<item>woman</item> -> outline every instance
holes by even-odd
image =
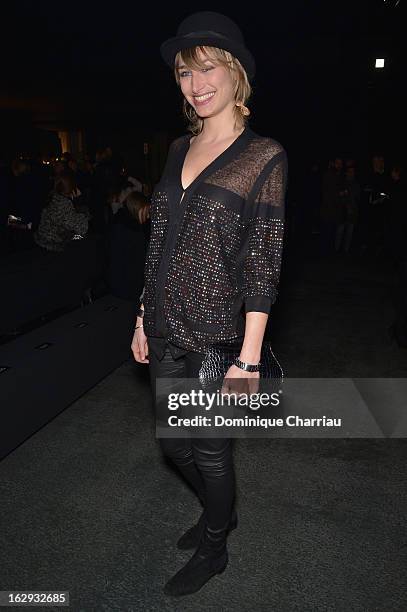
[[[258,363],[269,310],[276,297],[281,259],[287,164],[285,151],[277,141],[256,135],[247,125],[248,110],[246,104],[251,92],[250,81],[254,77],[255,63],[236,24],[225,16],[210,11],[192,14],[181,23],[176,37],[165,41],[161,47],[162,58],[173,68],[184,98],[184,111],[193,134],[180,137],[171,144],[163,176],[154,191],[151,204],[151,236],[145,268],[145,285],[132,343],[133,356],[140,363],[149,363],[153,394],[156,378],[196,378],[210,343],[240,339],[242,344],[238,364],[230,367],[224,379],[259,379]],[[235,487],[231,440],[213,438],[175,439],[161,438],[163,452],[172,459],[201,500],[204,510],[198,523],[186,532],[178,542],[179,549],[198,548],[188,563],[169,580],[164,588],[165,594],[182,595],[196,592],[213,576],[226,568],[228,557],[226,542],[228,533],[236,524],[236,515],[233,511]]]
[[[63,252],[67,246],[74,239],[83,238],[86,234],[88,230],[88,225],[89,213],[85,211],[79,213],[76,209],[73,200],[77,193],[77,187],[75,179],[72,173],[66,173],[62,174],[56,179],[55,186],[48,203],[42,211],[40,223],[38,228],[34,235],[34,239],[37,245],[49,251],[59,252]]]

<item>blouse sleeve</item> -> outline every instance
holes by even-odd
[[[248,211],[249,217],[246,230],[244,263],[243,264],[243,295],[245,307],[245,312],[254,311],[269,313],[271,305],[276,301],[280,272],[282,255],[285,212],[285,198],[287,186],[288,168],[287,156],[285,150],[281,149],[267,164],[256,181],[254,188],[255,193],[248,203]]]

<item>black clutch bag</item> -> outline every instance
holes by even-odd
[[[242,342],[235,343],[213,344],[207,350],[199,372],[199,377],[200,383],[203,389],[213,388],[216,384],[221,383],[228,370],[235,360],[240,354]],[[264,341],[262,345],[260,361],[260,381],[264,380],[266,386],[274,391],[282,392],[282,386],[284,373],[280,364],[272,350],[270,341]]]

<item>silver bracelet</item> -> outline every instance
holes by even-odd
[[[134,330],[139,329],[137,328],[143,327],[142,323],[141,325],[135,326]]]

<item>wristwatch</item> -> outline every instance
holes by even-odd
[[[235,365],[241,369],[245,371],[251,372],[255,372],[260,370],[260,367],[261,363],[255,364],[250,364],[243,362],[238,358],[236,358],[234,362]]]

